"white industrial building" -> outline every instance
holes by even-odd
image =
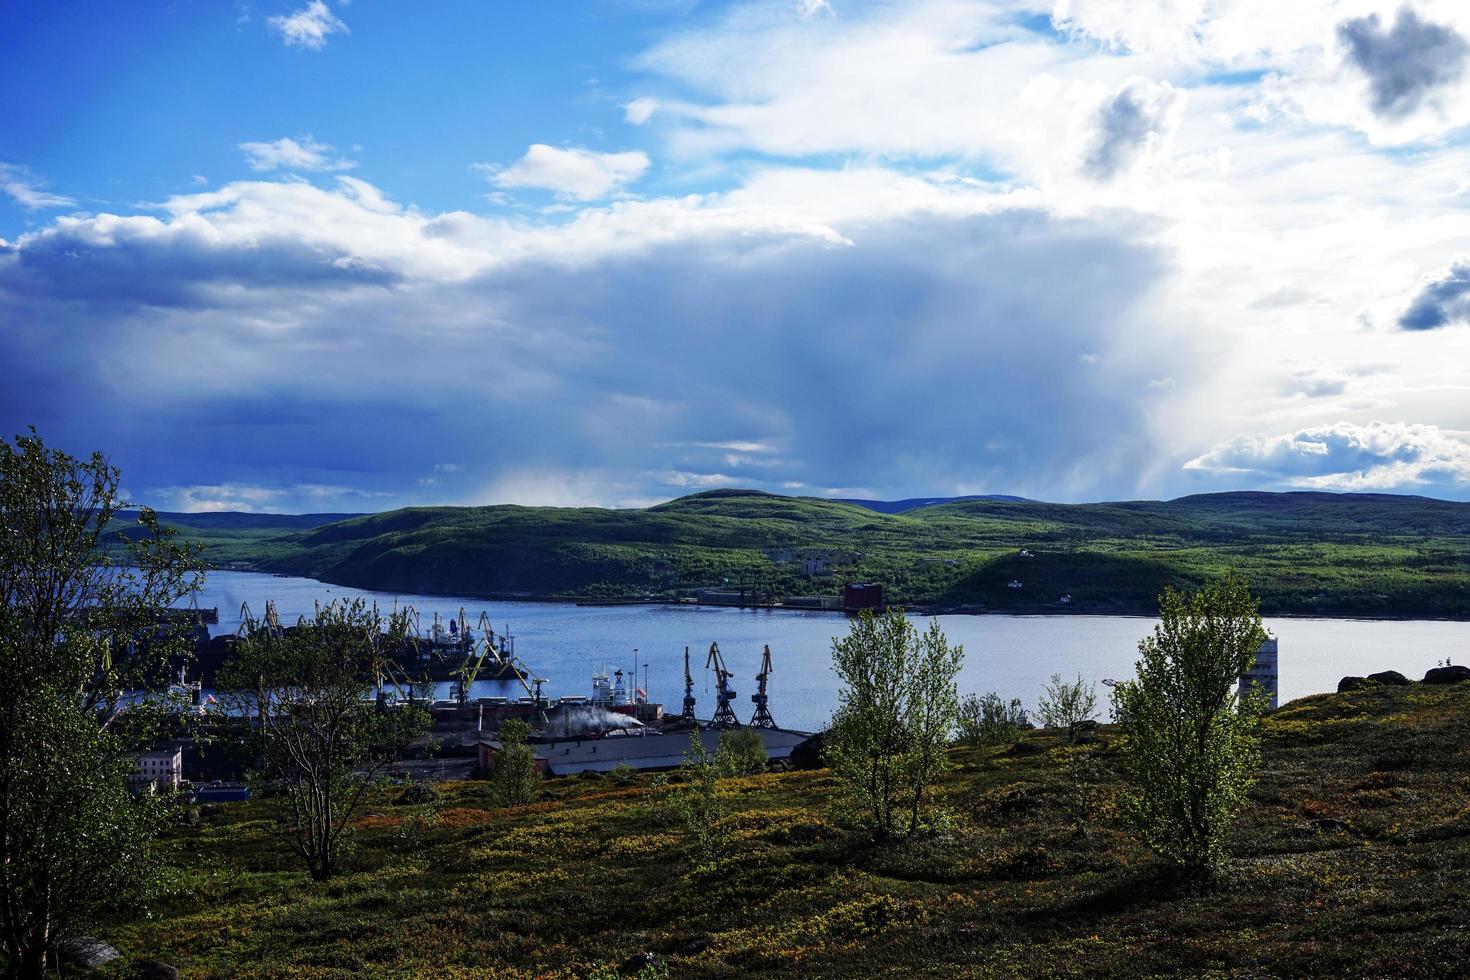
[[[1243,695],[1252,684],[1257,684],[1265,691],[1269,698],[1269,709],[1275,710],[1278,706],[1279,687],[1278,682],[1278,638],[1271,637],[1262,643],[1257,652],[1253,666],[1239,677],[1239,691]]]
[[[140,792],[170,792],[179,790],[182,774],[182,750],[176,747],[172,748],[141,753],[134,759],[134,772],[129,778],[130,787]]]

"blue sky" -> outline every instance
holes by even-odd
[[[0,14],[0,143],[0,424],[115,459],[133,496],[165,509],[373,510],[415,503],[641,504],[718,485],[842,497],[1014,492],[1054,500],[1118,499],[1236,488],[1381,490],[1470,498],[1470,12],[1451,2],[1164,0],[1147,6],[1106,0],[595,0],[550,4],[289,0],[275,3],[7,4]]]

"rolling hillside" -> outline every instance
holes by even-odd
[[[312,576],[332,583],[391,591],[488,595],[675,598],[708,586],[739,585],[775,595],[833,593],[847,580],[883,582],[890,601],[958,611],[1148,613],[1164,584],[1187,585],[1235,569],[1251,583],[1267,613],[1470,618],[1470,504],[1404,496],[1309,493],[1235,493],[1192,496],[1175,500],[1070,505],[987,499],[958,500],[888,515],[854,503],[718,489],[643,509],[551,508],[513,506],[412,508],[321,523],[304,517],[256,518],[233,526],[219,515],[168,515],[170,521],[201,541],[214,562],[249,562],[260,569]],[[802,555],[827,556],[832,566],[811,577],[802,575]]]

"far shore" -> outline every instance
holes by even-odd
[[[473,599],[482,601],[572,605],[584,607],[637,606],[661,606],[740,609],[751,611],[844,617],[851,615],[851,611],[784,606],[779,603],[754,603],[740,604],[672,598],[630,596],[626,597],[597,597],[549,594],[480,592],[447,592],[425,589],[408,594],[450,599]],[[909,606],[896,607],[918,616],[993,616],[1019,618],[1041,618],[1071,616],[1102,616],[1114,618],[1156,619],[1156,611],[1143,607],[1089,607],[1077,604],[1057,604],[1041,610],[1029,609],[980,608],[975,604],[950,605],[919,603]],[[1283,619],[1403,622],[1470,622],[1470,609],[1462,616],[1435,616],[1419,614],[1393,614],[1361,615],[1324,611],[1265,611],[1261,615],[1268,619]],[[351,588],[395,597],[407,594],[296,575],[284,575],[255,568],[237,568],[210,569],[271,577],[299,579],[342,588]]]

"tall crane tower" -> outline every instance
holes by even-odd
[[[683,706],[680,719],[692,723],[696,723],[695,708],[696,701],[693,691],[693,681],[690,666],[689,648],[686,646],[684,653],[684,689]]]
[[[729,679],[734,675],[727,669],[716,642],[712,643],[707,660],[706,669],[714,668],[717,687],[717,706],[711,724],[712,728],[720,729],[741,727],[736,717],[732,705],[737,695],[736,691],[729,686]]]
[[[758,692],[750,697],[756,708],[750,723],[750,727],[767,728],[773,729],[777,727],[768,709],[767,682],[772,669],[771,655],[768,644],[764,647],[760,671],[756,676],[758,684]]]

